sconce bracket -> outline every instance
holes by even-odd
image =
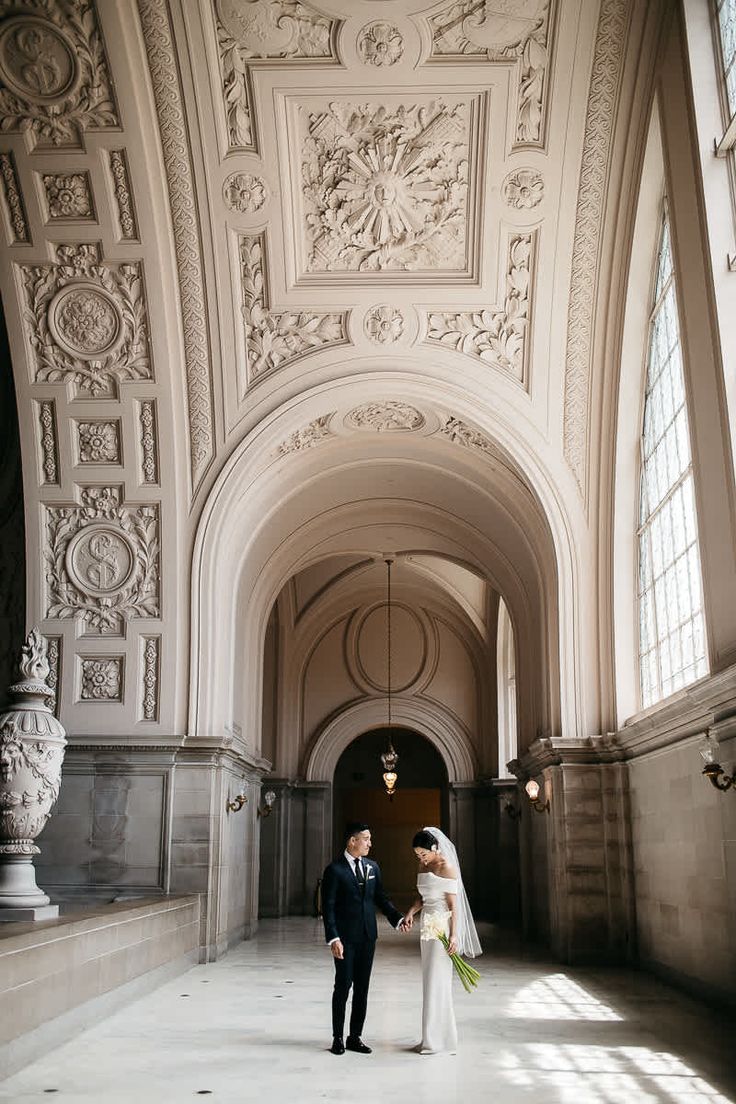
[[[736,776],[731,776],[727,775],[719,764],[715,763],[710,763],[705,766],[702,772],[719,791],[724,792],[734,787],[736,793]]]
[[[248,801],[248,796],[244,793],[240,793],[232,800],[226,800],[226,809],[228,813],[240,811]]]

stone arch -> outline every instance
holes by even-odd
[[[541,731],[576,733],[597,722],[585,717],[598,703],[583,701],[583,688],[591,684],[580,671],[595,651],[579,639],[588,628],[575,597],[580,566],[567,509],[545,465],[543,444],[525,442],[492,412],[480,411],[458,387],[402,374],[369,372],[364,377],[316,387],[279,407],[240,443],[219,476],[204,506],[195,543],[192,578],[192,669],[188,742],[210,742],[222,729],[240,731],[253,750],[260,717],[262,646],[271,605],[291,574],[337,551],[377,549],[369,528],[390,525],[404,534],[402,547],[436,552],[469,564],[505,595],[527,668],[518,677],[528,691],[528,709],[519,704],[526,745]],[[398,435],[343,431],[348,410],[376,394],[376,388],[385,398],[414,403],[425,414],[426,430]],[[404,499],[371,496],[366,468],[381,473],[393,462],[414,482]],[[333,490],[346,471],[359,489],[342,499]],[[459,440],[445,429],[451,422],[464,428],[465,437]],[[319,505],[309,512],[306,503],[309,496]],[[430,499],[443,493],[441,508]]]
[[[423,736],[436,748],[445,765],[450,783],[473,780],[477,772],[476,759],[468,736],[459,720],[438,702],[429,702],[416,698],[392,698],[392,725],[413,729]],[[332,782],[339,758],[352,741],[362,733],[383,726],[387,715],[387,697],[375,697],[352,704],[327,722],[318,733],[305,757],[303,768],[304,778],[309,782]]]

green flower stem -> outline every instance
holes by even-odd
[[[456,953],[450,956],[454,967],[466,991],[470,993],[477,985],[480,980],[480,976],[479,972],[469,965],[459,954]],[[438,937],[445,949],[449,949],[449,938],[443,933],[438,933]]]

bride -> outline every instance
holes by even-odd
[[[421,868],[417,878],[418,896],[404,917],[404,927],[410,931],[415,915],[421,911],[421,952],[423,987],[422,1039],[416,1050],[423,1054],[455,1052],[457,1047],[457,1032],[452,997],[453,964],[449,956],[455,953],[473,957],[482,953],[480,944],[463,885],[457,854],[452,842],[438,828],[430,827],[416,833],[412,845]],[[447,951],[436,935],[438,929],[449,938]]]

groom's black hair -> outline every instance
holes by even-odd
[[[346,823],[344,834],[344,842],[347,843],[352,836],[355,836],[364,831],[370,830],[370,826],[363,822],[354,821]]]
[[[428,831],[424,830],[420,830],[415,835],[412,842],[412,848],[422,848],[428,850],[438,846],[438,841],[434,835]]]

